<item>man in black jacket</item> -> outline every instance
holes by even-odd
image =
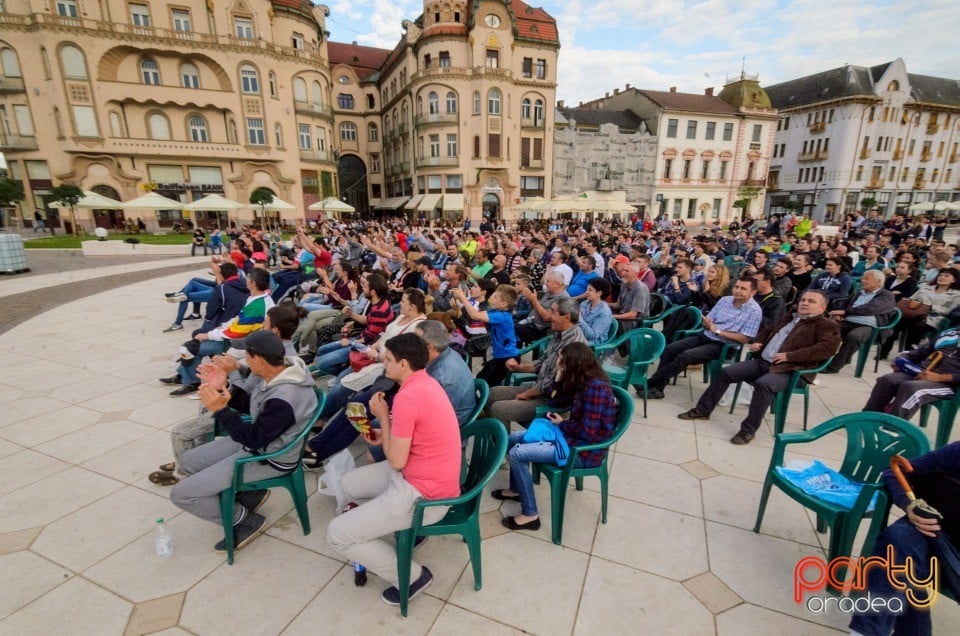
[[[768,329],[779,320],[786,310],[785,300],[781,296],[773,287],[775,275],[770,269],[760,269],[752,276],[757,284],[754,300],[759,304],[762,312],[761,330]]]
[[[830,311],[828,315],[841,322],[841,347],[824,373],[837,373],[848,364],[861,345],[869,340],[873,328],[885,326],[891,320],[896,304],[893,293],[883,287],[884,275],[878,270],[867,270],[861,280],[862,289],[848,300],[844,308]]]

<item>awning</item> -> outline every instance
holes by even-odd
[[[425,194],[417,209],[420,211],[429,212],[436,208],[442,196],[441,194]]]
[[[416,210],[422,200],[424,196],[423,194],[419,194],[412,197],[409,202],[408,201],[404,207],[407,210]]]
[[[442,206],[444,212],[451,211],[462,211],[464,208],[464,199],[463,194],[444,194]]]
[[[396,197],[385,199],[376,206],[376,209],[383,209],[396,210],[405,204],[410,199],[406,195],[401,197]]]
[[[369,206],[372,208],[377,208],[379,203],[381,202],[381,198],[377,197],[375,198],[370,198],[369,201]]]

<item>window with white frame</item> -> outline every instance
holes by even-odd
[[[183,63],[180,68],[180,73],[182,85],[187,88],[191,88],[196,89],[200,88],[199,73],[198,69],[193,63]]]
[[[430,115],[434,115],[439,114],[440,110],[439,101],[439,97],[437,93],[432,90],[428,95],[428,111]]]
[[[479,91],[473,91],[473,114],[477,115],[481,114],[481,96]]]
[[[240,70],[242,92],[249,94],[259,94],[259,79],[257,70],[252,65],[243,65]]]
[[[458,156],[458,134],[446,134],[447,157],[454,157]]]
[[[546,79],[546,59],[537,59],[536,64],[536,79]]]
[[[247,125],[248,141],[250,145],[266,145],[265,136],[264,122],[262,118],[246,118]]]
[[[99,137],[99,131],[93,106],[72,106],[76,127],[77,135],[81,137]]]
[[[304,37],[301,33],[293,32],[292,35],[292,48],[299,50],[304,50]]]
[[[78,16],[78,11],[77,2],[74,0],[58,0],[56,3],[57,14],[62,17],[77,18]]]
[[[166,116],[161,113],[152,113],[148,119],[148,131],[151,139],[160,140],[167,140],[171,139],[170,128],[169,121]]]
[[[253,39],[254,35],[253,30],[253,22],[251,18],[235,16],[234,19],[235,31],[236,37],[243,39]]]
[[[298,144],[300,149],[308,150],[312,150],[312,141],[311,128],[309,124],[298,124]]]
[[[298,77],[293,79],[293,86],[294,100],[298,102],[308,102],[308,97],[307,84],[305,80]]]
[[[111,130],[112,137],[123,137],[123,130],[120,117],[118,113],[114,112],[110,112],[108,116],[109,121]]]
[[[140,63],[141,76],[144,84],[155,85],[160,85],[160,76],[159,67],[156,61],[151,58],[143,58]]]
[[[320,151],[325,151],[326,147],[326,132],[324,128],[320,126],[315,126],[315,132],[316,148]]]
[[[370,158],[371,173],[380,173],[380,153],[371,153]]]
[[[543,100],[537,99],[534,104],[533,116],[534,120],[534,124],[538,126],[542,126],[544,121],[544,105]]]
[[[457,113],[458,107],[458,102],[457,95],[454,91],[449,91],[446,95],[446,110],[447,114],[453,114]]]
[[[129,5],[131,17],[131,22],[134,26],[143,27],[150,27],[151,25],[148,5],[142,4],[134,4],[132,3]]]
[[[65,76],[70,79],[87,79],[87,73],[85,65],[85,58],[83,52],[75,46],[71,45],[67,45],[61,48],[60,53],[61,62]]]
[[[172,9],[171,14],[174,30],[181,32],[188,32],[192,31],[191,18],[188,10],[178,9]]]
[[[358,135],[357,126],[351,122],[344,122],[340,124],[340,137],[342,141],[357,141]]]
[[[0,64],[2,67],[3,75],[7,77],[22,77],[22,73],[20,67],[17,56],[14,50],[10,48],[3,48],[0,52]]]
[[[345,93],[339,93],[337,98],[338,104],[338,108],[345,110],[353,110],[355,107],[355,103],[353,95]]]
[[[440,157],[440,138],[439,134],[431,134],[429,137],[429,157]]]
[[[268,74],[268,86],[270,97],[275,98],[277,97],[277,84],[276,75],[272,70]]]
[[[283,148],[282,133],[282,128],[280,123],[275,123],[274,129],[275,137],[275,144],[277,148]]]
[[[488,93],[488,114],[493,115],[501,115],[501,94],[500,90],[496,88],[492,88]]]
[[[208,135],[207,123],[203,116],[197,115],[189,117],[188,124],[189,134],[192,141],[199,142],[206,142],[209,140]]]
[[[368,124],[368,141],[374,142],[378,141],[378,127],[376,123],[372,122]]]
[[[521,119],[531,119],[531,100],[528,98],[523,98],[521,104]]]

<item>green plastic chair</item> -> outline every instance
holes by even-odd
[[[590,346],[596,355],[596,348],[602,345],[610,342],[615,339],[619,330],[619,324],[616,320],[612,320],[610,327],[606,336],[602,342],[596,343]]]
[[[642,328],[652,328],[659,322],[663,321],[672,314],[682,309],[682,305],[667,306],[668,304],[666,300],[662,295],[651,293],[650,296],[650,303],[652,304],[653,297],[659,297],[663,300],[661,306],[665,307],[663,311],[656,315],[643,319],[638,326]]]
[[[864,546],[865,551],[871,548],[885,519],[882,511],[886,510],[888,499],[881,477],[882,471],[889,467],[890,457],[897,454],[910,459],[927,452],[930,447],[925,436],[917,427],[902,419],[886,413],[860,412],[835,417],[807,432],[779,433],[775,436],[775,444],[762,490],[754,531],[759,533],[772,485],[776,486],[791,498],[817,513],[817,530],[822,533],[831,528],[828,556],[828,561],[839,556],[850,556],[859,525],[864,516],[872,516],[871,524]],[[775,469],[783,464],[786,446],[810,443],[840,429],[846,431],[846,452],[839,472],[848,478],[864,485],[854,505],[849,509],[808,494],[778,474]],[[868,505],[877,492],[877,500],[874,513],[867,513]]]
[[[609,351],[614,351],[622,344],[629,341],[629,353],[625,368],[610,364],[602,365],[612,385],[628,390],[631,385],[640,385],[643,389],[644,417],[647,417],[648,367],[660,357],[666,345],[665,338],[661,332],[648,328],[637,328],[608,343],[596,347],[596,353],[598,357]]]
[[[539,484],[541,474],[545,475],[550,482],[552,523],[552,540],[557,546],[561,544],[566,497],[570,478],[574,478],[576,490],[583,491],[583,477],[594,476],[600,478],[601,490],[601,522],[607,524],[608,476],[608,452],[599,466],[587,468],[575,466],[580,452],[608,449],[620,439],[630,425],[634,410],[633,398],[623,389],[617,386],[612,387],[618,405],[616,426],[612,436],[604,442],[570,448],[569,460],[564,467],[543,463],[532,463],[533,481]]]
[[[295,505],[304,535],[309,535],[311,531],[307,503],[307,496],[302,459],[307,436],[316,422],[325,405],[326,395],[320,390],[315,388],[317,399],[317,408],[310,420],[296,438],[284,447],[274,452],[246,457],[237,458],[234,463],[234,472],[231,486],[220,493],[221,520],[224,530],[228,565],[234,564],[234,543],[233,526],[235,497],[238,492],[259,490],[277,487],[283,487],[288,490]],[[291,472],[271,478],[248,482],[244,480],[244,467],[249,464],[281,456],[299,447],[300,458],[296,468]]]
[[[960,391],[957,391],[951,399],[944,399],[931,403],[926,404],[921,407],[921,412],[919,426],[925,428],[928,423],[931,407],[936,408],[939,412],[935,444],[935,448],[940,448],[949,443],[955,419],[960,408]]]
[[[519,350],[516,358],[519,362],[525,354],[530,353],[533,360],[538,360],[543,354],[554,335],[550,335],[535,341],[529,344],[525,347]],[[536,379],[536,374],[530,373],[512,373],[508,371],[507,375],[505,376],[503,384],[509,386],[518,386]]]
[[[774,415],[774,434],[782,434],[784,427],[790,399],[795,393],[803,396],[804,403],[803,430],[806,431],[809,411],[809,383],[801,381],[802,376],[819,373],[826,369],[832,361],[832,356],[815,368],[797,370],[792,372],[786,388],[781,392],[776,394],[771,409]],[[737,383],[729,413],[733,414],[740,393],[741,383]]]
[[[879,366],[879,361],[880,343],[879,338],[881,333],[885,331],[892,331],[899,322],[902,316],[901,310],[895,309],[891,314],[892,318],[888,324],[884,326],[871,328],[871,335],[867,341],[861,344],[858,350],[858,356],[855,368],[855,378],[861,378],[869,355],[870,350],[875,344],[877,347],[875,358],[874,372],[877,373]]]
[[[715,374],[719,373],[723,366],[739,362],[743,347],[742,343],[728,342],[723,345],[716,359],[707,362],[702,365],[703,380],[704,384],[709,384],[710,380]],[[691,335],[696,335],[703,332],[703,327],[695,329],[686,330],[683,337],[687,337]],[[675,386],[679,376],[674,376],[671,382]],[[682,374],[685,378],[687,373],[685,368]]]
[[[468,467],[467,476],[461,487],[463,494],[454,498],[434,500],[419,499],[415,505],[411,527],[395,533],[397,556],[401,614],[407,617],[412,556],[414,544],[417,537],[450,534],[460,534],[467,544],[474,575],[475,590],[482,589],[481,542],[479,523],[480,501],[483,490],[499,469],[506,453],[507,443],[506,426],[497,419],[485,418],[474,421],[462,428],[462,437],[473,441],[472,456]],[[432,525],[423,525],[423,517],[425,509],[437,506],[450,506],[444,518]]]
[[[486,406],[489,399],[490,388],[484,379],[474,378],[474,385],[476,400],[476,404],[474,408],[471,412],[464,426],[475,421]]]
[[[676,342],[681,339],[689,336],[698,334],[702,332],[702,321],[703,315],[700,309],[691,305],[687,305],[682,309],[689,314],[694,321],[692,325],[686,329],[676,331],[673,336],[671,342]]]

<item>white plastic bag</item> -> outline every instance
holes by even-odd
[[[349,449],[345,449],[326,460],[324,467],[324,471],[318,478],[318,493],[335,497],[337,501],[337,510],[341,510],[347,501],[341,487],[341,481],[344,475],[355,468],[355,460]]]
[[[739,406],[749,406],[752,399],[753,391],[753,386],[745,382],[741,384],[741,387],[737,401]],[[733,396],[736,389],[736,384],[729,386],[722,397],[718,405],[724,407],[729,407],[733,399]]]

